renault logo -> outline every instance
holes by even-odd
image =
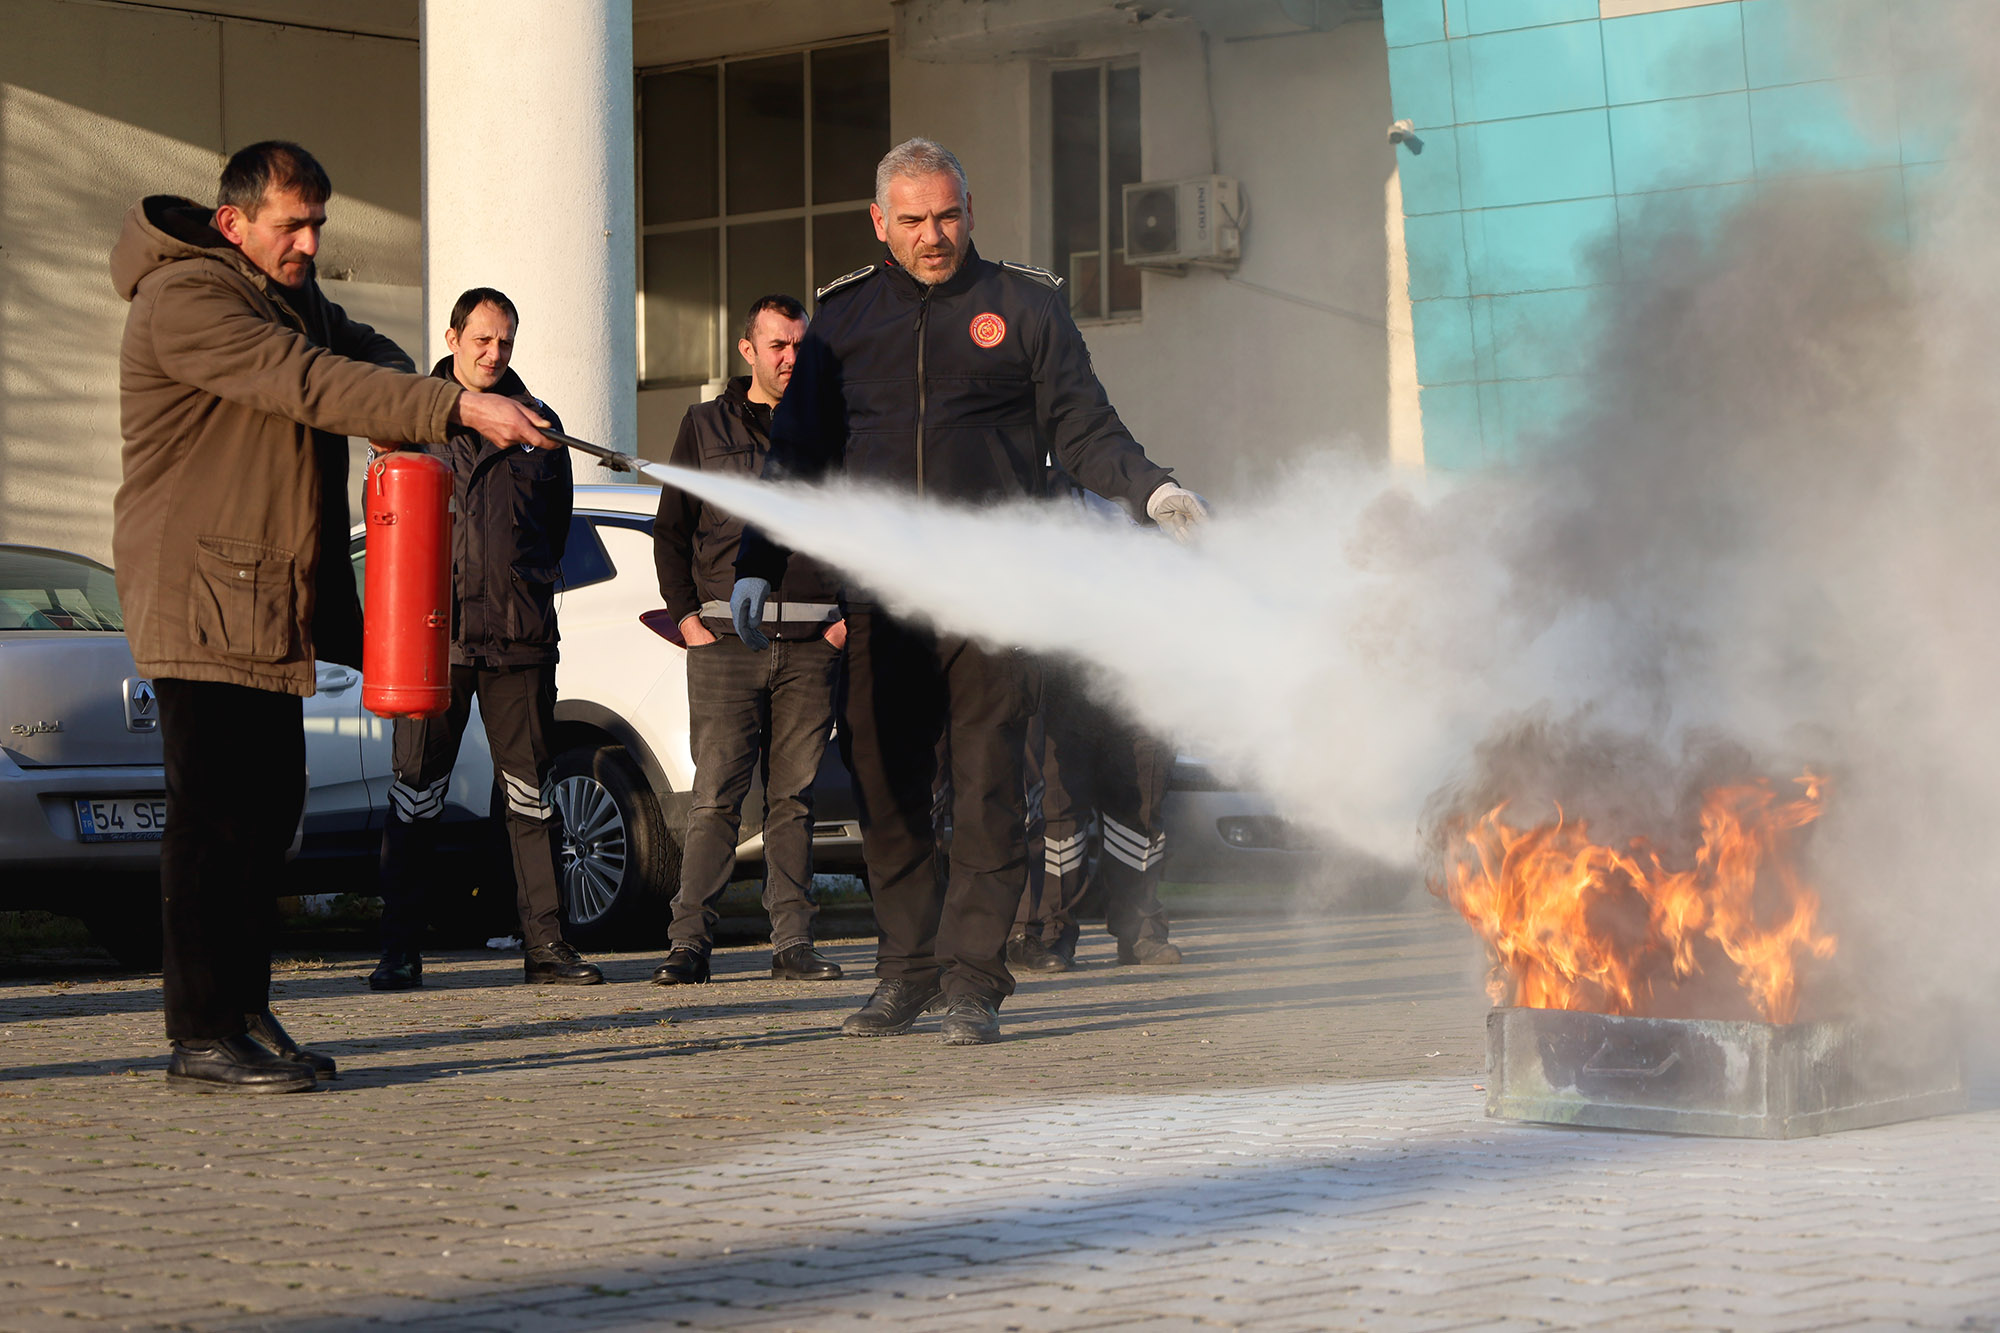
[[[133,676],[124,681],[124,706],[127,731],[138,733],[150,733],[157,730],[158,722],[157,696],[149,679]]]

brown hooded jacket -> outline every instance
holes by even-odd
[[[314,693],[314,626],[321,541],[322,483],[314,431],[428,444],[443,441],[458,385],[370,363],[386,359],[408,366],[391,342],[326,300],[315,282],[287,296],[211,226],[212,211],[183,198],[153,195],[130,209],[111,255],[111,279],[130,305],[120,358],[124,480],[114,499],[114,565],[132,650],[140,670],[151,676],[230,683],[303,696]]]

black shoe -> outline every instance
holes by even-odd
[[[549,944],[535,946],[527,950],[524,959],[524,973],[526,982],[534,984],[594,985],[602,983],[604,979],[600,969],[582,959],[574,948],[564,941],[559,940]]]
[[[665,959],[652,973],[652,983],[661,985],[707,984],[711,975],[709,957],[687,945],[673,945]]]
[[[314,1090],[318,1083],[311,1068],[281,1056],[252,1040],[247,1033],[223,1039],[174,1042],[166,1077],[169,1085],[180,1089],[207,1092],[289,1093]]]
[[[1165,939],[1141,939],[1133,943],[1119,942],[1117,949],[1117,962],[1122,965],[1146,965],[1163,966],[1180,964],[1183,960],[1182,950]]]
[[[843,974],[839,966],[819,953],[813,945],[808,943],[790,946],[773,954],[771,965],[772,978],[792,980],[839,980]]]
[[[268,1009],[258,1014],[246,1015],[247,1035],[283,1058],[306,1067],[318,1076],[332,1079],[337,1077],[337,1066],[333,1058],[317,1051],[299,1046],[279,1022],[275,1015]]]
[[[422,987],[422,964],[420,956],[414,953],[386,952],[367,980],[369,989],[380,992],[410,990]]]
[[[1058,949],[1036,938],[1025,936],[1017,936],[1009,940],[1006,951],[1006,959],[1012,966],[1031,971],[1058,973],[1071,970],[1074,966],[1074,960]]]
[[[843,1022],[840,1029],[843,1035],[870,1037],[896,1035],[909,1031],[916,1018],[933,1006],[940,996],[936,982],[925,984],[901,980],[881,981],[866,1004]]]
[[[949,1045],[976,1045],[995,1041],[999,1038],[998,1002],[991,997],[968,993],[950,1001],[941,1025],[942,1041]]]

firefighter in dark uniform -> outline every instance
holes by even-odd
[[[790,980],[839,980],[841,968],[815,950],[810,927],[817,908],[811,894],[813,786],[833,725],[835,690],[845,632],[832,575],[805,556],[792,557],[768,619],[775,647],[754,653],[731,632],[728,605],[744,521],[675,487],[664,487],[654,533],[658,587],[686,645],[690,740],[695,769],[679,890],[674,900],[667,955],[652,976],[659,985],[707,983],[717,904],[735,868],[742,805],[761,760],[764,783],[764,904],[772,925],[772,976]],[[752,302],[738,347],[753,373],[730,380],[720,397],[687,409],[670,462],[703,471],[758,476],[768,451],[770,415],[787,388],[806,326],[806,310],[793,296],[767,295]]]
[[[891,150],[879,166],[872,220],[891,257],[827,286],[774,422],[766,475],[814,479],[832,470],[958,503],[1045,496],[1048,454],[1085,487],[1182,534],[1206,517],[1205,505],[1149,460],[1119,419],[1094,374],[1059,279],[1038,269],[985,261],[971,248],[972,210],[963,170],[948,150],[915,138]],[[954,1045],[988,1042],[998,1036],[998,1006],[1014,985],[1003,955],[1025,879],[1023,751],[1039,675],[1025,655],[894,618],[872,603],[865,589],[847,588],[848,686],[840,730],[856,784],[879,941],[876,991],[841,1027],[850,1036],[904,1033],[927,1008],[944,1001],[943,1040]],[[759,649],[764,600],[784,574],[787,553],[752,528],[745,537],[730,605],[739,637]],[[953,838],[947,863],[941,858],[931,805],[941,740],[948,753]]]
[[[454,474],[452,699],[442,718],[394,722],[393,781],[381,855],[382,960],[367,981],[374,990],[408,990],[422,985],[421,936],[438,823],[472,702],[478,698],[505,809],[528,982],[596,984],[604,978],[562,939],[552,810],[543,791],[551,761],[557,644],[555,598],[572,516],[573,480],[568,452],[499,447],[473,430],[460,429],[431,451],[451,465]],[[509,365],[519,318],[512,302],[496,289],[476,288],[463,293],[453,308],[446,341],[450,352],[433,370],[434,376],[522,400],[561,429],[554,412],[534,399]]]

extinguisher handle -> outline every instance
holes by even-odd
[[[569,435],[551,428],[540,428],[540,433],[556,443],[592,456],[613,470],[639,473],[643,465],[640,459]]]

